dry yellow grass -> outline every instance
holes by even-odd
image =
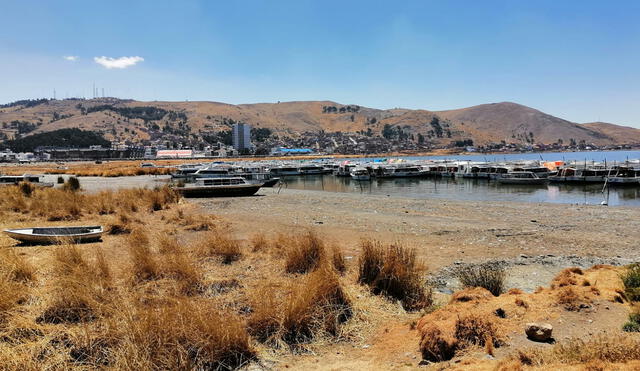
[[[403,306],[406,310],[418,310],[432,305],[431,290],[427,287],[425,278],[426,268],[416,257],[415,250],[409,249],[397,244],[384,247],[378,242],[366,240],[361,243],[361,252],[358,264],[359,268],[358,282],[369,286],[374,294],[380,294],[402,302]]]
[[[411,250],[395,245],[390,246],[364,241],[357,269],[348,269],[341,248],[311,232],[295,239],[280,232],[270,236],[260,234],[243,241],[221,220],[205,216],[188,203],[179,202],[166,190],[128,190],[102,193],[102,203],[84,193],[35,189],[28,196],[17,188],[0,196],[1,205],[17,204],[16,210],[0,208],[4,224],[44,223],[52,216],[33,203],[35,199],[52,204],[61,200],[75,201],[79,212],[73,223],[112,223],[113,234],[105,234],[103,243],[54,246],[19,246],[0,236],[0,347],[0,368],[9,370],[68,369],[235,369],[262,357],[291,357],[289,351],[312,350],[322,357],[333,343],[347,341],[379,341],[378,352],[386,352],[387,325],[394,324],[405,329],[419,314],[408,314],[384,297],[425,305],[430,298],[424,282],[424,269]],[[529,295],[515,289],[496,298],[484,289],[471,289],[454,295],[450,303],[426,316],[428,323],[420,323],[421,349],[425,358],[441,361],[460,354],[462,349],[483,347],[491,355],[500,343],[508,321],[520,321],[538,310],[567,311],[557,303],[559,292],[567,289],[613,302],[619,272],[609,267],[577,273],[575,283]],[[510,362],[519,368],[529,358],[532,365],[553,362],[611,362],[622,359],[614,346],[596,345],[602,350],[596,358],[577,352],[575,345],[560,350],[568,355],[538,355],[526,350],[527,358],[513,357]],[[405,332],[388,343],[405,353],[418,345],[416,332]],[[499,318],[492,313],[498,306],[506,311],[508,318]],[[361,349],[357,346],[336,344],[339,349]],[[191,229],[201,221],[208,227]],[[312,252],[312,259],[300,252]],[[634,344],[625,342],[634,353]],[[301,269],[288,270],[290,264]]]
[[[163,187],[155,190],[147,189],[139,189],[123,190],[115,192],[111,191],[105,191],[94,194],[90,194],[79,192],[73,192],[52,188],[38,189],[25,193],[22,187],[5,187],[0,195],[0,207],[14,212],[43,218],[49,221],[70,220],[78,220],[82,215],[99,214],[112,214],[117,211],[134,212],[141,210],[157,211],[176,203],[178,199],[178,195],[168,187]]]

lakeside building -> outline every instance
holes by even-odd
[[[194,157],[193,152],[193,150],[189,149],[182,149],[180,150],[158,150],[155,157],[158,158],[190,158]]]
[[[239,152],[246,150],[250,150],[252,146],[251,144],[250,135],[251,127],[249,124],[241,123],[236,123],[233,127],[232,135],[233,139],[233,148]]]
[[[277,147],[279,148],[274,148],[271,152],[272,155],[296,155],[311,154],[315,152],[312,149],[308,148],[291,148]]]
[[[100,146],[92,146],[88,148],[69,148],[47,147],[37,147],[34,152],[36,158],[51,160],[86,160],[109,159],[124,159],[143,158],[145,150],[143,147],[108,148],[104,148]]]

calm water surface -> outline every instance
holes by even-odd
[[[296,189],[319,190],[334,192],[349,192],[417,198],[429,198],[490,201],[512,201],[537,203],[542,202],[580,204],[598,204],[607,199],[610,206],[640,206],[640,187],[620,188],[611,188],[603,193],[603,184],[583,185],[550,184],[537,186],[503,185],[484,179],[443,178],[437,179],[430,178],[422,179],[375,179],[370,182],[359,182],[347,177],[337,177],[330,175],[320,176],[286,177],[283,187]],[[532,153],[504,155],[476,155],[408,157],[406,159],[443,159],[481,161],[543,160],[548,161],[564,160],[595,161],[620,162],[640,158],[640,151],[611,151],[595,152]]]

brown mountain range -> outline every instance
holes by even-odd
[[[309,101],[234,105],[214,102],[146,102],[108,98],[88,100],[54,100],[34,105],[20,104],[0,108],[0,129],[10,138],[17,132],[15,121],[33,124],[37,128],[29,134],[71,127],[77,127],[101,132],[109,139],[140,141],[153,137],[154,132],[166,126],[179,127],[186,125],[192,134],[229,130],[230,120],[247,122],[255,127],[270,128],[277,133],[294,137],[303,132],[316,132],[322,130],[326,132],[347,132],[370,131],[376,134],[381,133],[385,125],[398,126],[409,134],[421,134],[434,144],[447,144],[454,140],[471,139],[477,144],[505,141],[509,143],[555,143],[560,139],[567,145],[571,140],[602,145],[640,143],[640,129],[604,123],[579,124],[553,116],[525,106],[509,102],[486,104],[454,110],[440,111],[397,109],[382,110],[327,101]],[[166,110],[168,114],[146,120],[122,112],[121,108],[150,107]]]

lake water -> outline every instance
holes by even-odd
[[[640,206],[640,187],[610,188],[603,193],[603,184],[582,185],[552,184],[537,186],[502,185],[485,179],[437,178],[374,179],[370,182],[359,182],[347,177],[336,177],[331,175],[316,176],[286,177],[283,188],[314,190],[321,190],[333,192],[349,192],[417,198],[432,198],[465,200],[538,202],[581,204],[599,204],[607,199],[610,206]],[[543,160],[548,161],[565,160],[596,161],[619,162],[640,158],[640,151],[593,151],[589,152],[536,153],[500,155],[482,155],[405,157],[408,159],[443,159],[481,161]]]

